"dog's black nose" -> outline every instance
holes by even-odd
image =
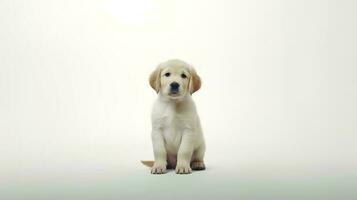
[[[178,89],[180,85],[176,82],[172,82],[170,85],[171,89],[171,91],[178,91]]]

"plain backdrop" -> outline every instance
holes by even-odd
[[[204,0],[130,0],[83,1],[77,0],[0,0],[0,195],[5,199],[87,199],[153,198],[182,197],[211,197],[292,198],[309,199],[352,198],[357,196],[353,188],[357,188],[357,91],[357,38],[357,2],[352,0],[258,0],[252,1]],[[193,95],[202,123],[207,145],[206,162],[208,170],[187,176],[176,176],[173,171],[163,176],[151,176],[148,169],[138,162],[152,159],[150,111],[157,94],[148,85],[148,76],[159,63],[172,58],[179,58],[193,65],[203,81],[201,90]]]

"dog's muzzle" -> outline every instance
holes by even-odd
[[[170,93],[173,94],[177,94],[179,91],[179,87],[180,85],[176,82],[172,82],[170,85]]]

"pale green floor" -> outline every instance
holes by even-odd
[[[66,176],[59,176],[36,178],[35,176],[31,178],[22,177],[16,181],[3,182],[0,188],[0,200],[13,200],[17,199],[30,200],[79,200],[83,199],[87,200],[92,199],[104,200],[109,199],[234,199],[291,200],[296,199],[327,200],[331,199],[342,200],[350,200],[357,199],[357,172],[350,171],[336,172],[328,172],[320,174],[287,172],[282,173],[256,170],[226,171],[232,169],[209,168],[205,171],[194,172],[192,175],[176,175],[172,170],[164,175],[153,175],[149,174],[148,169],[143,169],[141,166],[134,170],[129,170],[125,172],[99,173],[89,173],[80,175],[70,174]]]

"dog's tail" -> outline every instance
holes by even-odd
[[[143,160],[140,162],[144,165],[148,167],[152,167],[154,165],[154,161],[143,161]]]

